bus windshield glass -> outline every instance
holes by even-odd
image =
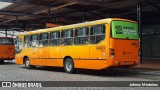
[[[0,38],[0,45],[13,45],[14,43],[12,38]]]
[[[112,21],[111,26],[112,24],[111,28],[112,26],[112,36],[113,38],[124,39],[139,39],[138,32],[138,24],[136,23],[125,21]]]

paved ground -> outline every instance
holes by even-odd
[[[138,65],[132,67],[132,69],[136,69],[137,71],[137,69],[142,70],[147,70],[156,71],[160,71],[160,59],[158,58],[156,59],[143,59],[142,62],[143,60],[142,64],[138,64]]]
[[[31,69],[29,70],[24,68],[24,65],[17,65],[13,62],[5,62],[5,63],[0,65],[0,81],[153,81],[157,80],[160,81],[160,71],[153,71],[141,70],[123,69],[119,69],[112,71],[106,70],[102,71],[84,70],[79,70],[78,74],[68,74],[64,72],[63,68],[47,67],[39,67],[35,69]],[[158,88],[154,88],[148,88],[148,90],[153,89],[151,90],[155,90]],[[111,89],[115,90],[117,88],[109,87],[111,88],[107,88],[107,89]],[[124,90],[128,90],[128,87],[127,89],[123,88],[121,89]],[[131,90],[137,89],[135,88],[131,88]],[[140,89],[146,90],[146,88],[142,88]],[[63,90],[65,88],[58,88]],[[9,88],[3,88],[5,90]],[[90,88],[86,88],[84,89],[88,89],[90,90]],[[92,88],[95,89],[100,89],[98,88]],[[106,88],[100,88],[102,89],[106,89]],[[36,88],[33,89],[37,90]],[[69,90],[70,88],[66,89]],[[54,88],[54,89],[58,89],[56,88]],[[76,89],[80,90],[77,88],[76,88]],[[79,88],[82,89],[84,88]],[[13,87],[12,89],[14,89]],[[72,89],[74,89],[73,87]],[[118,87],[117,89],[119,89]]]

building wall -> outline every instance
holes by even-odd
[[[160,26],[158,25],[156,26],[152,26],[144,27],[142,30],[142,35],[143,33],[142,38],[142,57],[145,58],[160,58]]]

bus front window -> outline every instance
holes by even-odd
[[[1,38],[0,43],[1,44],[6,45],[10,44],[8,45],[14,45],[14,42],[12,38]]]

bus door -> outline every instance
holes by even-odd
[[[107,42],[105,38],[106,36],[105,32],[106,34],[106,26],[104,25],[94,25],[96,26],[92,26],[90,30],[90,59],[97,60],[103,60],[107,58],[107,49],[108,45],[107,47]]]
[[[75,46],[73,47],[73,51],[75,54],[74,53],[74,58],[76,58],[82,61],[82,60],[87,59],[89,59],[89,40],[88,42],[89,38],[89,27],[82,27],[84,28],[79,28],[75,29],[75,37],[74,42]]]
[[[26,51],[30,53],[31,60],[30,61],[31,64],[37,64],[39,60],[38,59],[39,56],[38,51],[39,51],[38,48],[38,34],[34,34],[32,35],[31,36],[31,48],[28,48],[28,51]],[[31,52],[30,51],[31,49]]]
[[[41,33],[39,39],[40,39],[39,42],[39,59],[41,60],[41,64],[45,64],[42,62],[47,62],[44,60],[48,60],[49,58],[49,53],[48,40],[48,33]]]
[[[55,32],[50,32],[50,36],[49,45],[50,46],[49,49],[49,57],[51,61],[52,65],[57,66],[62,66],[63,64],[62,60],[59,59],[63,59],[61,57],[61,52],[60,39],[60,31],[53,31]]]

